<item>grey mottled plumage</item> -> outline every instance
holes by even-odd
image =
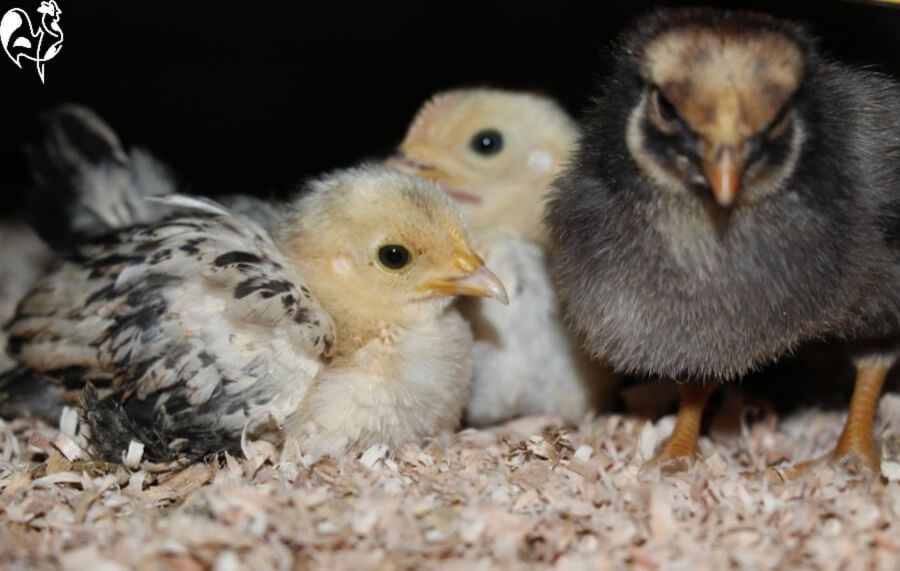
[[[54,250],[65,252],[80,243],[132,225],[154,223],[173,213],[174,209],[164,203],[151,201],[146,198],[185,191],[184,185],[169,168],[144,149],[134,148],[126,150],[113,129],[91,110],[77,104],[65,104],[46,111],[40,117],[40,140],[26,148],[32,182],[26,197],[26,220]],[[268,229],[274,228],[279,222],[278,206],[248,195],[228,195],[216,199],[231,210],[241,213]]]
[[[781,357],[803,343],[816,338],[839,338],[854,344],[859,363],[892,363],[900,348],[900,96],[897,80],[827,60],[803,28],[765,15],[698,9],[661,11],[647,17],[623,37],[615,69],[584,121],[582,145],[551,199],[546,216],[552,235],[556,283],[576,327],[586,335],[591,351],[621,370],[688,380],[729,380]]]
[[[335,340],[331,319],[311,296],[294,266],[284,258],[265,231],[242,216],[211,206],[208,211],[189,213],[151,226],[126,229],[82,246],[58,269],[41,280],[20,304],[15,318],[9,325],[9,352],[22,368],[7,374],[14,377],[32,376],[32,380],[18,382],[21,389],[51,379],[77,390],[87,381],[96,387],[101,400],[85,417],[101,454],[115,459],[133,437],[148,444],[148,456],[156,459],[182,454],[189,456],[220,449],[233,448],[246,421],[263,410],[282,420],[295,407],[306,383],[297,381],[314,377],[324,363]],[[58,411],[50,408],[42,413],[51,422],[58,421]]]

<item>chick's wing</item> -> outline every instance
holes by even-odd
[[[149,419],[170,449],[174,441],[221,438],[224,446],[238,436],[246,421],[265,409],[281,420],[323,366],[334,342],[333,323],[265,231],[250,220],[202,200],[176,195],[169,203],[203,209],[147,227],[127,229],[80,248],[73,258],[42,279],[21,303],[9,327],[11,353],[22,367],[77,388],[86,381],[98,387],[99,399],[94,406],[107,406],[109,415],[85,413],[89,425],[119,419],[126,424],[111,433],[130,436],[126,420]],[[106,447],[127,445],[127,440]]]

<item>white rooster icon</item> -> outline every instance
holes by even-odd
[[[61,11],[57,4],[54,0],[47,0],[41,2],[36,12],[41,15],[40,27],[35,29],[27,12],[19,8],[13,8],[7,11],[0,20],[0,43],[6,53],[18,67],[22,68],[22,59],[36,62],[37,72],[43,84],[45,75],[45,63],[57,55],[61,49],[63,40],[63,33],[59,23]]]

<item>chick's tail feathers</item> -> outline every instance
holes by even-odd
[[[81,420],[83,433],[96,455],[106,461],[121,462],[132,441],[136,441],[144,445],[143,459],[153,462],[193,462],[223,451],[240,452],[240,439],[215,428],[215,423],[211,421],[208,428],[196,423],[185,426],[163,406],[157,406],[156,400],[122,399],[119,392],[102,396],[91,383],[87,383],[81,393]]]
[[[106,234],[115,229],[158,220],[166,214],[165,207],[145,201],[146,196],[163,195],[174,192],[177,186],[171,171],[146,152],[136,149],[126,152],[115,132],[91,110],[74,104],[65,104],[44,113],[40,116],[38,142],[25,148],[33,183],[26,199],[25,214],[29,223],[50,246],[58,251],[67,251],[80,242]]]
[[[90,109],[74,104],[67,104],[49,110],[41,115],[39,123],[39,142],[26,148],[33,188],[26,198],[25,212],[27,221],[54,250],[65,253],[78,244],[133,225],[157,223],[177,210],[174,206],[152,198],[170,195],[183,190],[183,185],[168,167],[146,151],[136,148],[126,151],[114,130]],[[241,194],[219,196],[218,201],[270,230],[280,222],[282,209],[272,201]]]

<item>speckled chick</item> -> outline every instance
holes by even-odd
[[[377,443],[393,445],[454,429],[459,421],[470,376],[471,332],[451,303],[456,295],[483,295],[505,299],[503,287],[471,249],[465,227],[451,200],[434,184],[381,167],[369,165],[333,173],[308,183],[305,193],[293,203],[272,235],[244,216],[202,199],[175,195],[163,199],[166,206],[182,212],[159,223],[126,229],[84,245],[26,296],[9,328],[9,350],[20,366],[0,379],[8,409],[19,400],[25,409],[47,393],[35,387],[63,387],[81,398],[83,422],[99,455],[116,461],[133,438],[145,443],[147,459],[191,458],[238,447],[244,427],[271,416],[282,426],[287,454],[333,454]]]
[[[806,341],[825,337],[845,341],[855,354],[858,376],[846,428],[830,460],[878,470],[879,457],[872,439],[872,419],[885,374],[900,351],[900,199],[900,87],[895,79],[828,60],[804,27],[762,14],[691,8],[659,11],[643,18],[621,40],[614,72],[604,81],[595,105],[585,118],[582,144],[548,204],[547,221],[551,230],[555,280],[573,322],[586,337],[593,355],[610,361],[617,369],[686,381],[675,431],[653,462],[687,466],[695,454],[702,410],[713,387],[782,357]]]

